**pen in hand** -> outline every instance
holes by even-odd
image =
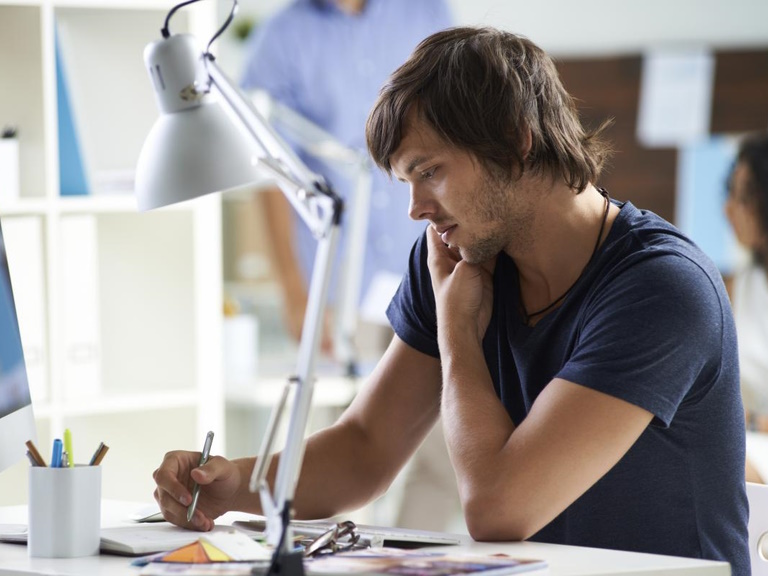
[[[212,431],[209,431],[206,436],[198,467],[204,465],[207,461],[209,456],[214,434]],[[200,487],[195,481],[192,496],[192,501],[187,510],[187,521],[190,522],[194,514],[197,504],[199,496]]]

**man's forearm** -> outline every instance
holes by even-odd
[[[251,493],[249,490],[249,484],[251,476],[256,459],[253,457],[235,459],[232,463],[236,464],[240,472],[240,486],[235,496],[233,509],[239,511],[256,514],[263,514],[258,493]],[[268,478],[273,477],[274,472],[275,462],[273,461]]]
[[[383,492],[392,480],[394,475],[385,473],[376,457],[375,451],[370,449],[362,440],[364,435],[353,432],[349,423],[339,423],[312,435],[308,439],[294,501],[294,507],[297,518],[306,519],[326,518],[361,507]],[[262,515],[259,495],[248,492],[248,485],[256,458],[244,458],[235,461],[241,472],[241,487],[236,497],[236,510]],[[267,476],[267,480],[273,493],[280,455],[276,454],[273,458]]]
[[[461,498],[469,521],[474,510],[486,508],[485,503],[499,481],[499,466],[503,452],[515,430],[515,426],[495,393],[482,348],[467,329],[440,333],[439,341],[443,374],[443,388],[441,410],[445,438],[456,474]]]

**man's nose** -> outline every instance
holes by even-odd
[[[413,220],[424,220],[429,218],[434,212],[434,202],[423,194],[419,192],[411,185],[410,195],[409,212],[409,217]]]

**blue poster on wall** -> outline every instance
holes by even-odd
[[[733,138],[722,136],[715,136],[687,145],[679,150],[677,181],[676,216],[677,226],[702,248],[724,274],[731,273],[738,260],[738,249],[736,241],[724,212],[724,205],[727,193],[727,180],[736,154],[738,142]]]

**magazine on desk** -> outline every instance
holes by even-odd
[[[413,576],[448,576],[470,574],[482,574],[486,576],[497,576],[522,573],[546,568],[547,564],[544,560],[516,558],[505,555],[485,555],[438,552],[380,548],[378,549],[358,550],[315,558],[306,563],[307,573],[322,576],[369,574]]]
[[[395,548],[369,548],[305,559],[305,568],[307,576],[349,576],[364,575],[399,576],[460,576],[468,574],[480,574],[486,576],[499,576],[517,574],[546,568],[547,564],[542,560],[515,558],[504,555],[448,554],[441,551],[407,550]],[[193,562],[181,563],[177,561],[160,560],[146,564],[140,572],[141,576],[185,575],[189,576],[216,575],[241,575],[267,573],[269,561],[249,562]]]

